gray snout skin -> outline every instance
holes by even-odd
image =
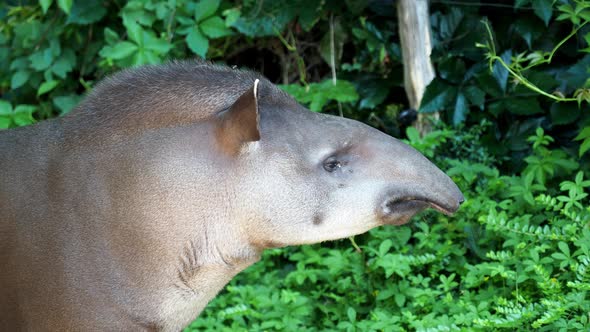
[[[432,174],[437,181],[431,182],[429,186],[396,186],[386,191],[382,194],[378,208],[377,214],[384,224],[388,224],[399,225],[407,223],[415,214],[428,208],[432,208],[446,215],[453,215],[465,200],[463,194],[453,181],[445,174],[433,165],[432,166],[437,171]]]

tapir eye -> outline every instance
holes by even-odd
[[[328,172],[333,172],[340,168],[342,165],[340,161],[334,157],[330,157],[325,160],[323,165],[324,169]]]

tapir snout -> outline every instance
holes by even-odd
[[[377,212],[378,217],[383,220],[385,224],[400,224],[408,221],[416,213],[427,208],[432,208],[446,215],[453,215],[464,201],[464,197],[457,185],[448,176],[416,150],[393,138],[383,137],[381,141],[386,143],[374,143],[381,146],[380,153],[388,154],[393,157],[388,158],[392,169],[392,184],[385,188],[380,196]]]

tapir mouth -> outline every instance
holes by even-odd
[[[461,202],[459,202],[454,206],[450,206],[444,203],[423,197],[401,197],[387,200],[381,206],[379,214],[384,223],[388,224],[399,225],[407,223],[414,215],[428,208],[432,208],[446,215],[451,215],[456,212]]]
[[[418,210],[420,211],[430,207],[446,215],[453,215],[458,209],[459,205],[452,207],[445,205],[442,203],[434,201],[430,199],[419,197],[405,197],[407,198],[395,199],[390,201],[386,203],[388,209],[395,213],[397,211],[401,212],[414,210]]]

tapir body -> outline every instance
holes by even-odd
[[[178,62],[120,72],[99,84],[71,114],[34,125],[0,132],[0,331],[88,331],[178,330],[190,323],[233,276],[257,260],[265,248],[326,241],[359,234],[379,225],[405,223],[417,212],[429,206],[452,214],[464,199],[453,182],[418,152],[389,136],[353,120],[310,112],[256,73],[199,62]]]

